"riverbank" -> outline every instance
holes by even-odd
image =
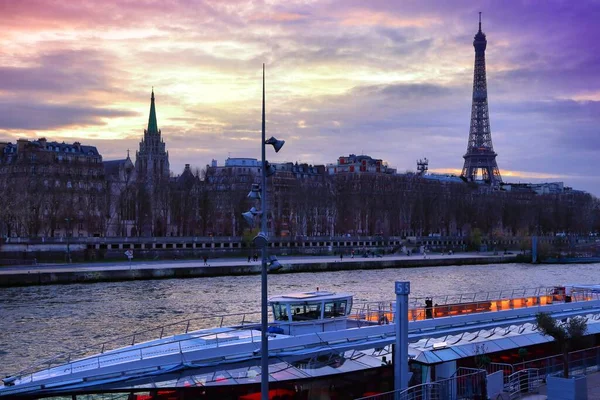
[[[261,274],[261,263],[244,259],[208,260],[207,265],[201,260],[116,263],[65,264],[59,265],[16,266],[0,268],[0,287],[43,285],[139,280],[251,275]],[[380,258],[353,258],[347,257],[341,260],[337,257],[279,257],[282,268],[275,273],[279,274],[303,272],[326,272],[346,270],[357,270],[425,267],[459,265],[475,265],[517,262],[517,256],[513,255],[466,254],[414,256],[387,256]]]

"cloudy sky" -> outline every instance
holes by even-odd
[[[506,182],[557,181],[600,195],[598,160],[600,145],[600,7],[599,1],[494,1],[284,0],[280,1],[192,0],[0,0],[0,141],[42,137],[60,141],[79,141],[97,146],[105,160],[125,157],[127,149],[135,150],[147,124],[151,88],[155,90],[158,120],[175,173],[180,173],[185,163],[201,168],[215,158],[221,165],[227,157],[260,157],[261,63],[267,67],[267,133],[286,140],[286,146],[271,161],[334,162],[339,156],[354,153],[381,158],[400,171],[416,169],[416,159],[427,157],[433,171],[461,173],[469,130],[474,52],[472,44],[479,12],[483,11],[483,28],[488,40],[486,55],[492,138],[502,176]]]

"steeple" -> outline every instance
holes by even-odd
[[[149,182],[153,182],[160,178],[168,178],[170,172],[169,168],[168,153],[165,148],[165,143],[161,137],[161,133],[158,128],[155,103],[154,91],[152,87],[151,98],[151,104],[147,129],[144,130],[144,135],[140,143],[138,152],[136,152],[136,161],[135,165],[138,175]]]
[[[158,132],[157,120],[156,116],[155,103],[154,93],[152,88],[151,100],[151,104],[149,117],[148,128],[147,130],[149,134],[157,134]]]

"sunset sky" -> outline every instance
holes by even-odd
[[[478,11],[483,12],[483,28],[488,40],[486,56],[492,138],[502,176],[507,182],[556,181],[600,195],[599,153],[600,145],[600,2],[596,1],[416,1],[292,0],[278,1],[122,0],[118,1],[40,0],[0,0],[0,141],[14,141],[19,138],[76,141],[97,146],[105,161],[125,157],[127,149],[136,150],[147,124],[152,86],[155,92],[158,122],[169,152],[172,171],[179,175],[185,163],[201,168],[215,158],[221,166],[227,157],[260,157],[261,63],[267,68],[267,133],[287,141],[281,153],[270,152],[270,161],[296,161],[323,164],[352,153],[381,158],[400,171],[415,170],[417,158],[428,157],[432,171],[461,173],[469,129],[474,53],[472,42],[477,29]]]

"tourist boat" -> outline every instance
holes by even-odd
[[[259,313],[220,316],[216,327],[206,328],[206,319],[193,319],[101,343],[98,347],[60,355],[2,380],[4,385],[0,387],[0,397],[40,398],[53,396],[98,393],[128,394],[129,398],[177,398],[181,392],[194,398],[248,399],[260,392],[260,324],[255,322]],[[380,392],[381,387],[371,387],[391,380],[391,344],[395,341],[394,302],[379,302],[354,305],[352,294],[316,290],[273,297],[269,301],[272,319],[268,326],[269,358],[270,397],[309,398],[342,389],[358,398],[366,392]],[[413,365],[429,362],[449,362],[440,358],[440,351],[459,344],[466,332],[493,328],[490,338],[500,329],[507,329],[520,321],[526,324],[540,308],[563,315],[585,315],[600,311],[600,292],[584,287],[564,287],[541,288],[412,299],[409,309],[409,342],[419,344],[412,349]],[[427,346],[432,338],[443,338],[436,341],[435,353],[427,354]],[[459,354],[466,359],[468,351],[463,348]],[[454,343],[448,340],[462,334]]]

